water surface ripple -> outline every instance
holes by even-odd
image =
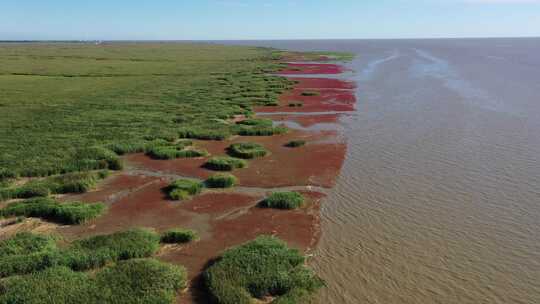
[[[299,50],[351,51],[359,55],[350,65],[356,72],[353,77],[358,83],[356,114],[342,117],[348,144],[347,157],[338,182],[323,205],[323,235],[313,260],[314,267],[328,282],[319,299],[319,303],[379,303],[383,304],[456,303],[540,303],[540,39],[455,39],[451,40],[392,40],[275,41],[256,44]]]

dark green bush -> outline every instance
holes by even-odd
[[[0,181],[2,180],[9,179],[17,177],[17,175],[15,172],[15,171],[7,169],[8,168],[0,168]]]
[[[204,277],[207,288],[217,303],[222,304],[253,303],[253,298],[261,299],[268,296],[277,297],[273,302],[298,304],[305,303],[309,296],[322,286],[323,282],[309,269],[304,266],[305,259],[297,250],[288,248],[286,244],[277,238],[268,236],[262,236],[243,245],[225,251],[222,257],[218,260],[204,272]]]
[[[304,146],[306,143],[306,141],[302,140],[295,140],[291,141],[284,145],[287,147],[291,147],[292,148]]]
[[[118,263],[114,266],[110,266],[97,273],[95,280],[101,295],[95,303],[106,303],[133,304],[152,303],[169,304],[174,302],[177,292],[187,287],[187,273],[184,267],[165,263],[152,259],[136,259]]]
[[[177,292],[186,287],[187,275],[183,267],[163,263],[153,259],[135,259],[108,266],[93,275],[74,271],[66,267],[53,267],[41,272],[32,273],[28,275],[9,278],[0,282],[0,303],[51,304],[61,303],[66,304],[94,304],[111,303],[126,304],[159,303],[165,304],[172,303]]]
[[[74,172],[56,176],[52,176],[41,179],[32,180],[21,186],[8,188],[0,189],[0,201],[13,198],[48,197],[51,193],[55,194],[74,193],[83,193],[88,191],[95,187],[100,180],[108,176],[108,170],[102,170],[100,171]]]
[[[304,197],[300,193],[296,192],[274,192],[261,202],[260,206],[265,208],[286,209],[294,209],[298,208],[302,205],[304,201]]]
[[[314,91],[305,91],[300,94],[303,96],[316,96],[320,95],[320,92]]]
[[[148,257],[154,254],[159,248],[160,237],[155,232],[145,229],[134,229],[106,235],[100,235],[77,241],[74,242],[71,250],[82,250],[94,254],[100,251],[107,251],[113,261]]]
[[[137,141],[123,141],[110,144],[106,146],[108,149],[114,152],[119,155],[123,155],[127,154],[145,152],[147,147],[148,143],[147,141],[139,140]]]
[[[247,126],[243,126],[236,130],[236,134],[243,136],[269,136],[281,134],[285,133],[289,130],[287,128],[283,126],[273,127],[259,127],[257,126],[253,127]]]
[[[255,118],[249,118],[251,119],[247,119],[237,122],[237,124],[244,125],[253,126],[257,126],[270,127],[273,125],[273,121],[269,119]]]
[[[291,107],[303,107],[303,103],[301,102],[292,102],[294,103],[289,103],[288,106]]]
[[[211,157],[204,165],[204,167],[208,169],[219,171],[231,171],[238,168],[243,168],[247,167],[247,162],[244,160],[236,158],[230,157]]]
[[[174,200],[181,200],[188,199],[192,195],[199,194],[202,190],[202,184],[197,181],[186,179],[179,179],[172,183],[165,189],[169,197]]]
[[[88,147],[90,148],[79,149],[76,153],[75,157],[75,161],[67,171],[83,171],[101,169],[121,170],[124,167],[118,155],[112,151],[104,147]]]
[[[205,185],[209,188],[230,188],[234,186],[238,183],[238,181],[236,177],[230,174],[222,173],[217,173],[219,174],[215,174],[210,177],[205,181]]]
[[[186,229],[174,229],[164,232],[161,236],[161,242],[164,243],[187,243],[195,240],[199,238],[198,237],[195,231]]]
[[[0,259],[8,256],[26,254],[47,250],[55,249],[56,247],[55,241],[53,237],[43,235],[35,234],[27,232],[21,232],[8,239],[0,241]]]
[[[79,202],[60,203],[50,198],[35,198],[24,201],[10,203],[4,208],[0,210],[0,216],[6,217],[17,216],[36,217],[64,224],[79,224],[91,219],[95,218],[103,213],[106,208],[104,204],[98,203],[90,204]]]
[[[194,149],[178,150],[178,148],[170,146],[160,146],[156,147],[153,147],[146,153],[150,156],[155,159],[164,159],[162,160],[181,158],[191,158],[207,156],[208,155],[207,151]]]
[[[268,151],[262,145],[255,143],[235,143],[230,146],[227,151],[231,156],[244,159],[251,159],[259,157],[263,157],[267,155]]]
[[[0,257],[0,278],[15,275],[26,274],[56,266],[65,266],[77,271],[84,271],[101,267],[109,263],[127,259],[148,257],[154,254],[159,248],[160,237],[154,232],[142,229],[136,229],[107,235],[101,235],[73,242],[68,248],[58,248],[52,238],[33,234],[29,235],[17,235],[2,246],[6,254]]]
[[[230,133],[225,130],[212,130],[208,129],[190,128],[183,128],[179,130],[179,138],[188,138],[204,140],[223,140],[230,137]]]

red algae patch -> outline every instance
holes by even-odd
[[[346,71],[345,67],[335,64],[331,64],[309,63],[288,63],[286,68],[280,71],[279,70],[279,74],[287,75],[314,74],[340,74]]]
[[[256,142],[263,145],[271,154],[265,157],[250,160],[247,168],[235,170],[231,173],[239,179],[239,186],[268,188],[301,185],[309,185],[325,187],[332,187],[344,161],[346,149],[346,144],[341,142],[323,143],[316,142],[328,142],[336,138],[336,133],[332,131],[316,132],[307,132],[293,130],[285,134],[271,136],[237,137],[229,141],[198,141],[198,146],[207,150],[213,155],[225,155],[227,147],[233,143],[249,141]],[[159,171],[166,173],[203,179],[207,178],[215,172],[202,167],[207,159],[192,159],[154,160],[144,155],[131,155],[127,159],[132,165],[146,170]],[[311,143],[294,151],[284,146],[288,141],[302,139]]]
[[[167,200],[162,190],[165,187],[170,183],[166,180],[158,178],[154,178],[154,182],[129,194],[110,205],[106,214],[94,220],[83,225],[76,226],[62,227],[58,230],[63,234],[69,236],[81,237],[90,234],[101,234],[114,232],[136,227],[147,227],[162,230],[182,226],[186,226],[195,220],[191,214],[181,209],[177,203]]]
[[[318,93],[318,95],[312,96],[304,96],[305,89],[301,89],[295,88],[295,89],[280,96],[280,104],[277,106],[256,107],[256,111],[262,113],[289,112],[322,112],[345,111],[354,111],[355,108],[356,98],[354,91],[350,90],[330,89],[309,89]],[[289,104],[299,102],[303,104],[301,107],[290,107]]]
[[[300,88],[304,89],[315,88],[322,89],[320,88],[339,89],[346,89],[351,90],[356,88],[356,84],[354,82],[346,81],[338,79],[326,78],[306,78],[292,77],[288,77],[288,79],[298,82],[297,83],[294,88]]]
[[[238,211],[253,206],[253,203],[262,198],[257,196],[252,196],[236,193],[221,193],[217,192],[213,193],[211,192],[195,197],[191,200],[181,204],[181,208],[188,211],[198,213],[203,213],[217,215],[228,213],[236,210]]]

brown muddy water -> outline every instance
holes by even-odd
[[[363,40],[235,42],[235,44],[261,45],[293,50],[322,50],[355,52],[359,56],[348,66],[355,71],[344,76],[357,82],[357,104],[355,114],[340,117],[348,148],[347,156],[336,186],[324,201],[322,209],[322,237],[311,263],[328,284],[319,297],[319,303],[416,303],[540,303],[540,39],[454,39],[450,40]]]

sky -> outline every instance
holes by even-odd
[[[292,39],[412,38],[540,36],[540,0],[325,0],[98,0],[86,1],[68,0],[0,0],[0,40],[213,40]]]

